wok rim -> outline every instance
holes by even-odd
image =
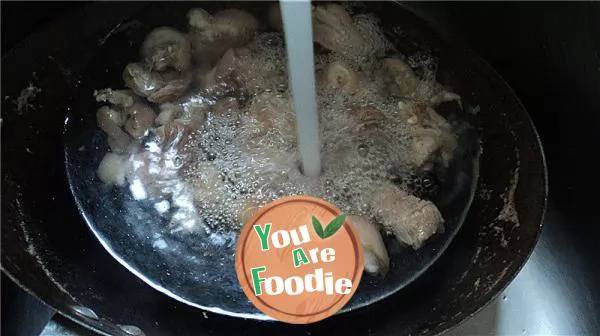
[[[488,71],[494,75],[495,79],[502,83],[508,93],[521,110],[517,112],[527,121],[525,126],[532,131],[533,141],[527,143],[538,153],[536,160],[542,170],[536,177],[540,183],[540,187],[535,194],[540,201],[540,205],[537,209],[533,209],[534,217],[539,218],[539,223],[525,253],[521,253],[523,259],[516,268],[494,286],[492,293],[484,303],[467,314],[458,321],[452,321],[439,328],[435,334],[441,334],[465,322],[490,304],[516,277],[529,259],[540,238],[544,223],[544,219],[547,208],[549,188],[548,183],[548,171],[547,162],[539,134],[527,110],[513,89],[495,69],[476,52],[464,46],[458,38],[451,41],[457,44],[456,48],[462,50],[480,63]],[[83,320],[75,314],[64,309],[57,309],[53,299],[43,299],[20,281],[1,263],[0,269],[15,283],[31,295],[51,307],[57,312],[82,326],[101,334],[108,334]],[[409,11],[415,16],[427,23],[432,31],[448,41],[450,37],[446,34],[441,34],[438,28],[404,4],[400,5]],[[3,62],[11,52],[30,40],[32,36],[39,32],[39,30],[30,35],[5,54],[2,58]],[[57,18],[57,21],[62,19],[70,13]],[[41,29],[41,30],[54,23],[52,22]],[[465,218],[468,219],[469,213]]]

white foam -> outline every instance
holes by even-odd
[[[166,200],[164,200],[154,204],[154,207],[157,212],[161,214],[163,214],[169,210],[170,206],[170,202]]]
[[[155,248],[162,249],[164,249],[168,247],[168,246],[165,240],[161,238],[154,241],[152,246]]]
[[[147,194],[143,184],[142,183],[139,179],[134,179],[130,184],[129,188],[135,200],[142,200],[147,198]]]

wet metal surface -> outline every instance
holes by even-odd
[[[565,220],[551,204],[546,216],[545,227],[539,242],[529,260],[513,282],[499,296],[480,312],[444,335],[451,336],[476,335],[480,336],[529,335],[596,335],[600,330],[600,321],[593,302],[599,302],[593,292],[594,284],[581,263],[576,249],[562,234],[560,227]],[[92,335],[89,331],[59,316],[51,320],[42,332],[41,336],[88,336]]]

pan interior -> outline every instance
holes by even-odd
[[[65,151],[67,172],[71,189],[79,208],[89,227],[104,247],[124,266],[154,288],[176,299],[197,307],[222,314],[259,319],[265,318],[246,298],[238,283],[234,265],[234,257],[237,232],[231,232],[229,238],[217,244],[203,233],[173,232],[168,227],[168,221],[154,210],[153,203],[134,200],[128,188],[106,186],[96,177],[96,170],[102,157],[108,150],[105,134],[96,126],[95,112],[99,106],[94,103],[93,90],[106,87],[123,88],[121,73],[127,63],[138,59],[137,53],[145,35],[154,28],[165,25],[185,31],[185,19],[189,4],[170,3],[167,11],[161,3],[152,3],[121,26],[121,30],[105,39],[73,97],[72,109],[66,123]],[[419,250],[403,247],[392,238],[385,238],[391,261],[389,272],[385,278],[364,275],[358,290],[342,311],[347,311],[371,304],[403,288],[425,271],[443,252],[459,229],[471,203],[477,180],[478,154],[479,143],[474,128],[464,127],[459,133],[458,150],[448,168],[436,175],[440,192],[433,199],[445,219],[444,231],[435,235]],[[399,41],[393,28],[381,22],[390,39],[400,51],[415,52],[414,44],[408,45],[406,40]],[[245,4],[237,3],[235,7],[244,7],[261,19],[265,4]],[[194,5],[212,11],[225,5],[218,3]],[[463,97],[463,106],[469,106],[469,96],[462,93],[459,87],[454,89]],[[417,39],[411,43],[422,43]]]

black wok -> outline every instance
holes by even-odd
[[[367,9],[382,18],[384,27],[401,24],[409,34],[394,37],[394,43],[404,45],[403,53],[411,54],[425,49],[440,57],[439,81],[453,88],[472,106],[479,105],[481,112],[470,119],[478,128],[482,150],[478,191],[464,225],[441,258],[415,282],[389,298],[371,306],[338,316],[312,326],[293,327],[275,323],[246,321],[203,312],[177,302],[150,288],[115,262],[90,235],[70,196],[61,151],[70,134],[63,135],[65,116],[74,118],[85,109],[76,93],[83,87],[98,87],[87,75],[97,61],[97,55],[107,41],[160,25],[160,17],[134,22],[129,17],[138,18],[137,11],[156,13],[173,11],[173,4],[155,4],[146,9],[144,4],[90,5],[32,36],[3,58],[2,95],[13,97],[3,101],[3,140],[12,146],[4,148],[3,187],[2,267],[5,272],[23,286],[64,314],[92,327],[110,333],[124,332],[117,325],[134,325],[147,334],[228,333],[238,334],[260,333],[280,333],[293,331],[367,333],[435,333],[450,327],[479,309],[505,286],[519,269],[536,241],[545,204],[546,188],[544,161],[537,136],[524,110],[505,83],[482,61],[435,34],[418,18],[394,4],[370,3]],[[497,218],[513,192],[518,221]],[[36,93],[32,99],[13,102],[23,92]],[[419,45],[407,45],[406,41],[425,41]],[[27,90],[30,81],[35,88]]]

